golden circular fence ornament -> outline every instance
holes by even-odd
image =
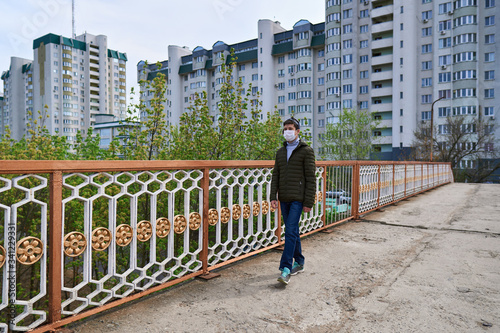
[[[0,245],[0,268],[2,268],[6,261],[6,251],[4,247]]]
[[[22,239],[17,243],[16,247],[17,261],[24,265],[31,265],[35,263],[40,260],[43,254],[43,244],[39,238],[29,236]]]
[[[269,202],[267,201],[263,201],[262,204],[262,212],[264,215],[268,214],[269,210]]]
[[[323,200],[323,194],[320,190],[317,194],[317,200],[318,202],[322,202]]]
[[[227,207],[223,207],[221,210],[220,214],[220,218],[222,223],[228,223],[230,219],[230,209]]]
[[[87,242],[86,238],[84,234],[80,232],[71,232],[65,236],[64,241],[64,252],[67,256],[72,257],[76,257],[83,253],[87,246]]]
[[[275,212],[276,211],[276,207],[275,209],[271,204],[270,206],[270,210],[271,212]]]
[[[171,228],[171,224],[169,220],[166,218],[160,217],[162,218],[158,218],[156,222],[156,233],[157,237],[161,238],[165,238],[169,233]]]
[[[250,217],[251,213],[251,209],[250,205],[246,204],[244,205],[243,206],[243,217],[244,219],[248,219]]]
[[[139,222],[137,226],[137,236],[139,241],[144,242],[148,241],[152,236],[152,224],[148,221],[142,220],[144,221]]]
[[[219,216],[219,215],[216,209],[209,209],[208,214],[208,221],[209,225],[213,226],[217,224]]]
[[[241,208],[238,204],[234,204],[236,205],[233,205],[232,209],[233,213],[233,219],[235,220],[240,218],[241,214]]]
[[[131,242],[133,238],[133,230],[131,226],[126,224],[122,224],[118,226],[117,225],[116,232],[116,237],[115,235],[117,245],[121,246],[122,247],[126,246],[131,243]]]
[[[109,248],[111,237],[111,233],[108,229],[103,227],[98,227],[100,228],[95,229],[92,234],[92,248],[97,251],[104,251],[108,246]]]
[[[258,216],[260,212],[260,206],[258,202],[254,202],[253,205],[253,214],[254,216]]]
[[[178,215],[174,217],[174,232],[178,234],[180,234],[184,232],[187,226],[187,222],[186,218],[182,215]]]
[[[199,229],[201,225],[201,215],[197,212],[191,212],[189,216],[189,228],[194,231]]]

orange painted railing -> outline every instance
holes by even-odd
[[[214,270],[230,263],[282,245],[283,239],[280,211],[271,210],[269,199],[273,161],[1,161],[0,166],[0,226],[0,268],[2,297],[0,305],[0,332],[29,330],[40,332],[54,329],[194,277],[208,278],[214,275]],[[305,235],[329,228],[408,197],[453,181],[450,165],[446,163],[347,161],[338,162],[318,161],[316,175],[317,189],[313,210],[301,217],[300,232]]]

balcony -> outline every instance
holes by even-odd
[[[393,39],[392,37],[390,38],[386,38],[375,40],[372,41],[371,44],[372,49],[377,49],[382,48],[393,47]]]
[[[370,111],[373,112],[392,112],[392,108],[393,104],[392,103],[388,103],[374,104],[372,103],[370,107]]]
[[[393,71],[383,71],[381,72],[372,72],[371,75],[371,80],[372,82],[375,81],[392,80],[393,76]]]
[[[387,55],[372,57],[371,60],[371,65],[373,66],[375,65],[388,64],[393,62],[393,55],[391,54]]]
[[[371,11],[371,15],[372,19],[378,17],[383,16],[390,15],[394,13],[394,6],[392,5],[386,5],[388,6],[384,6],[376,8],[375,8]]]
[[[391,96],[392,96],[393,88],[394,87],[384,87],[382,88],[372,88],[371,91],[371,97]]]
[[[376,145],[389,144],[393,145],[392,144],[392,136],[387,136],[388,135],[384,136],[374,136],[373,139],[372,143]]]
[[[373,23],[371,30],[372,34],[387,31],[392,31],[393,29],[393,22],[391,21],[387,22],[380,23],[374,24]]]

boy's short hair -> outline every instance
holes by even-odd
[[[293,117],[290,118],[284,121],[283,126],[288,125],[286,124],[290,124],[294,125],[295,129],[300,129],[300,124],[298,120],[297,120]]]

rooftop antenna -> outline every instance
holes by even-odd
[[[75,38],[76,38],[75,27],[75,0],[72,0],[72,37]]]

